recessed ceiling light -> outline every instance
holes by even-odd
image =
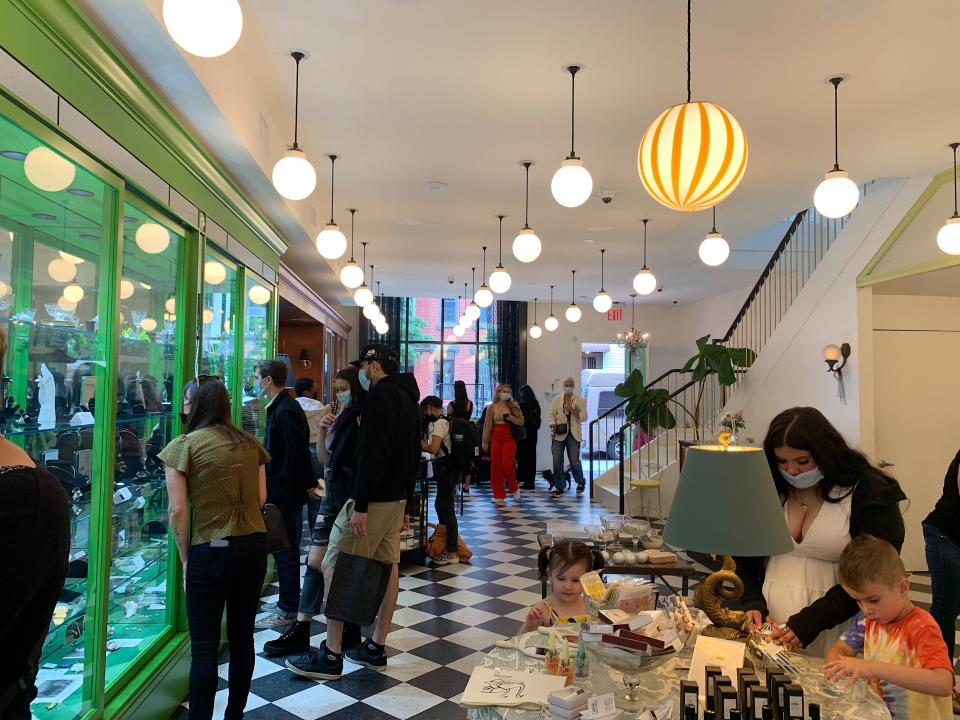
[[[398,225],[409,226],[419,226],[423,225],[422,220],[415,218],[401,218],[396,221]]]
[[[436,192],[445,190],[448,186],[447,183],[440,181],[427,181],[424,185],[428,190]]]
[[[139,219],[135,217],[131,216],[125,216],[123,217],[124,223],[128,224],[133,223],[139,222]]]
[[[100,241],[100,236],[93,234],[86,233],[84,234],[80,234],[79,237],[85,239],[95,241]]]
[[[0,151],[0,156],[1,156],[7,159],[18,161],[23,161],[26,157],[26,153],[18,151],[9,150]]]
[[[33,213],[32,217],[39,220],[51,221],[56,220],[56,216],[48,213]]]
[[[587,238],[583,240],[583,243],[589,245],[594,243],[594,240],[590,238]]]
[[[611,230],[613,226],[605,225],[593,225],[595,226],[590,226],[586,229],[591,232],[605,232]]]
[[[69,194],[80,197],[90,197],[95,194],[91,191],[80,188],[71,188],[67,190],[68,195]]]

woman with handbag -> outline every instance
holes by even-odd
[[[587,416],[586,406],[582,397],[575,393],[575,380],[568,376],[564,381],[562,394],[555,397],[552,403],[549,417],[551,430],[553,469],[555,489],[551,493],[551,497],[561,497],[566,490],[568,477],[564,469],[564,453],[566,453],[573,476],[577,483],[577,494],[583,493],[585,484],[580,457],[580,448],[582,440],[581,423]]]
[[[495,401],[487,409],[485,417],[482,441],[482,450],[490,452],[490,483],[495,503],[502,503],[506,500],[505,482],[514,499],[520,500],[520,491],[516,477],[516,441],[524,436],[524,418],[519,404],[514,401],[510,385],[502,384],[497,387]]]
[[[251,683],[255,657],[253,630],[266,569],[267,537],[261,507],[267,501],[265,467],[270,455],[255,438],[232,424],[229,393],[218,377],[201,375],[184,386],[183,409],[187,433],[174,439],[158,455],[164,464],[169,501],[169,521],[183,565],[192,660],[189,683],[189,717],[193,720],[212,719],[218,680],[218,660],[221,624],[225,606],[227,610],[227,638],[230,646],[229,697],[224,720],[242,719]],[[193,511],[191,529],[187,509],[188,502]]]

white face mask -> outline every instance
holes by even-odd
[[[823,472],[818,467],[795,476],[780,468],[780,472],[785,481],[795,488],[800,489],[806,489],[814,486],[824,478]]]
[[[510,401],[511,397],[512,397],[512,393],[508,392],[501,392],[499,395],[501,401],[506,402]]]
[[[575,387],[569,386],[564,386],[563,389],[564,394],[569,395],[573,394],[574,388]]]

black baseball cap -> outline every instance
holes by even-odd
[[[376,361],[380,362],[387,361],[399,362],[399,357],[395,350],[384,344],[378,343],[365,345],[361,352],[358,360],[351,362],[351,365],[359,368],[364,361],[371,362]]]

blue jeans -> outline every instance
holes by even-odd
[[[565,450],[571,467],[572,474],[578,485],[584,484],[584,479],[580,457],[580,444],[569,431],[563,440],[553,439],[552,444],[552,451],[554,482],[557,489],[562,492],[567,489],[567,475],[564,469],[564,452]]]
[[[923,527],[926,559],[931,576],[932,592],[932,601],[930,613],[941,628],[952,662],[954,658],[956,623],[960,610],[960,547],[933,525],[924,523]]]
[[[278,608],[282,611],[289,613],[296,613],[298,609],[300,600],[300,559],[301,555],[300,546],[302,538],[304,505],[300,503],[277,503],[283,519],[288,541],[291,545],[288,549],[275,552],[274,556],[279,588]]]

